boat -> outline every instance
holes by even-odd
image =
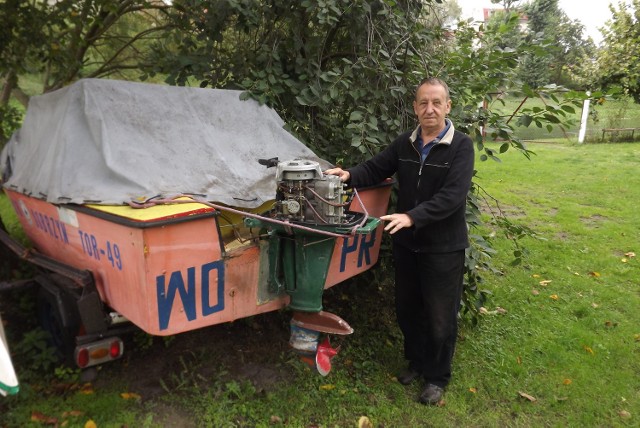
[[[84,79],[55,92],[32,98],[22,128],[15,133],[0,155],[1,184],[32,247],[27,248],[0,229],[0,242],[23,259],[37,266],[40,272],[33,280],[39,288],[39,316],[55,345],[80,369],[119,359],[125,350],[122,336],[133,328],[158,336],[172,335],[285,308],[291,311],[291,347],[327,375],[334,352],[327,339],[330,334],[347,335],[353,331],[348,322],[322,307],[323,291],[368,270],[377,263],[383,233],[379,217],[386,213],[393,180],[365,189],[349,189],[336,177],[323,174],[331,164],[318,156],[286,130],[277,112],[246,97],[243,91],[179,87],[101,79]]]

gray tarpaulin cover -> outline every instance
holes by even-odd
[[[6,181],[3,186],[55,203],[77,203],[122,204],[136,198],[187,193],[204,195],[207,200],[244,208],[254,208],[275,197],[275,169],[258,164],[258,159],[278,157],[280,161],[302,158],[320,161],[323,168],[329,166],[283,128],[283,122],[276,112],[251,100],[240,101],[240,91],[178,87],[99,79],[84,79],[60,90],[31,99],[22,128],[14,134],[0,156],[0,168]]]

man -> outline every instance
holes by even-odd
[[[425,404],[438,404],[451,377],[451,368],[457,335],[457,316],[463,288],[465,250],[469,245],[465,214],[466,198],[471,185],[474,167],[473,144],[469,136],[455,130],[451,121],[446,117],[452,107],[447,83],[437,78],[426,78],[417,86],[413,108],[419,123],[415,130],[403,133],[381,152],[369,160],[350,169],[332,168],[324,173],[338,176],[354,188],[378,183],[395,173],[399,187],[396,213],[380,217],[387,222],[384,230],[392,234],[395,275],[395,294],[397,319],[404,338],[404,354],[408,362],[408,369],[398,375],[398,382],[407,385],[421,377],[427,382],[418,400]]]

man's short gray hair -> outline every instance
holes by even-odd
[[[424,85],[437,85],[441,86],[445,89],[446,95],[446,99],[449,100],[450,98],[450,93],[449,88],[446,82],[443,80],[439,78],[435,77],[427,77],[420,81],[421,82],[417,85],[414,98],[417,98],[417,93],[420,87]]]

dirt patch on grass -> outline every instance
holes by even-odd
[[[510,220],[515,220],[519,219],[526,218],[526,211],[521,208],[516,206],[504,205],[500,204],[499,207],[493,204],[483,203],[480,207],[482,213],[487,215],[494,216],[498,216],[502,214]]]
[[[162,405],[155,409],[153,421],[155,426],[164,427],[196,428],[198,425],[194,419],[193,415],[190,412],[171,406]]]
[[[608,217],[597,214],[596,214],[586,217],[580,217],[580,221],[588,227],[595,228],[599,227],[601,223],[607,220],[607,218]]]
[[[129,391],[140,395],[143,400],[153,400],[165,394],[196,386],[206,387],[218,383],[234,380],[238,382],[249,382],[259,391],[268,391],[288,377],[287,372],[283,365],[288,357],[294,356],[288,345],[290,313],[285,312],[276,312],[256,316],[231,323],[227,323],[180,334],[167,339],[154,336],[152,346],[141,347],[135,344],[135,337],[128,338],[128,349],[123,359],[104,366],[95,381],[97,387],[110,385],[113,378],[122,379]]]

